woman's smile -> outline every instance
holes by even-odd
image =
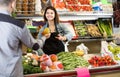
[[[49,20],[53,20],[55,16],[55,14],[53,10],[49,9],[48,9],[46,13],[46,18]]]

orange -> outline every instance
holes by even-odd
[[[57,69],[57,67],[53,64],[48,68],[53,69]]]
[[[52,55],[51,53],[50,58],[52,61],[53,62],[58,61],[58,59],[57,55],[53,54]]]

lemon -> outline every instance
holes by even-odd
[[[42,35],[49,34],[50,33],[50,29],[49,28],[45,28],[42,33]]]

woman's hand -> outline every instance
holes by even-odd
[[[64,41],[66,40],[66,37],[65,36],[61,36],[59,33],[57,37],[55,37],[59,40]]]
[[[44,35],[46,38],[47,39],[50,37],[51,33],[46,34]]]

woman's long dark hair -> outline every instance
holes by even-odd
[[[53,6],[50,6],[46,7],[46,8],[44,12],[44,21],[47,22],[48,21],[46,17],[46,13],[48,9],[53,10],[55,12],[55,16],[54,20],[55,24],[59,24],[59,18],[58,14],[56,10]]]

